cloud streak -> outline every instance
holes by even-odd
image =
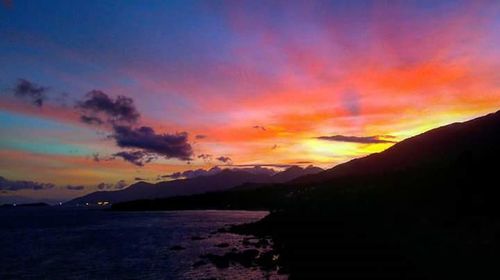
[[[97,185],[96,188],[99,190],[106,190],[121,189],[125,188],[127,185],[126,181],[124,180],[119,180],[118,182],[114,184],[110,183],[104,183],[104,182]]]
[[[207,170],[201,169],[187,170],[183,172],[177,172],[167,175],[160,176],[162,178],[181,179],[188,179],[197,177],[202,176],[209,176],[217,174],[223,171],[223,170],[242,171],[254,174],[264,174],[269,176],[273,175],[277,172],[272,169],[259,166],[246,166],[237,168],[223,169],[217,166]]]
[[[215,159],[217,160],[224,163],[231,163],[232,161],[230,157],[226,156],[220,156]]]
[[[141,166],[141,167],[155,159],[156,157],[150,153],[149,153],[142,151],[123,151],[113,154],[113,157],[119,157],[126,161],[131,163],[137,166]]]
[[[44,183],[32,181],[23,181],[25,180],[12,181],[0,176],[0,190],[12,191],[25,190],[43,190],[50,189],[55,187],[55,185],[51,183]]]
[[[66,189],[74,191],[80,191],[84,189],[84,186],[80,185],[68,185],[67,184]]]
[[[167,175],[162,176],[162,178],[168,178],[175,179],[188,178],[186,179],[202,176],[207,176],[214,175],[221,172],[222,170],[221,168],[216,166],[208,170],[202,169],[188,170],[181,172],[177,172]]]
[[[388,138],[395,138],[391,136],[365,136],[361,137],[357,136],[335,135],[331,136],[320,136],[316,139],[328,141],[345,142],[353,143],[368,144],[394,143],[396,142],[394,141],[386,139]]]

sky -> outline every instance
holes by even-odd
[[[62,201],[94,191],[120,189],[139,180],[156,182],[174,173],[200,169],[260,166],[278,169],[293,165],[331,167],[354,158],[381,151],[404,139],[441,125],[470,119],[500,109],[500,1],[129,1],[31,1],[3,0],[0,7],[0,201],[25,200]]]

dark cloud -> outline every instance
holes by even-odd
[[[137,128],[133,128],[129,126],[114,126],[114,135],[111,137],[116,140],[116,144],[120,147],[125,148],[136,148],[141,149],[144,154],[154,154],[168,158],[175,158],[186,161],[190,160],[193,153],[191,145],[188,142],[188,134],[184,132],[173,134],[156,134],[154,130],[150,127],[145,126]],[[134,154],[137,156],[140,154]]]
[[[100,160],[100,156],[99,153],[96,153],[92,154],[92,157],[93,161],[98,162],[100,162],[101,158]]]
[[[278,148],[279,146],[276,144],[274,144],[271,149],[274,150]]]
[[[121,180],[116,183],[117,184],[107,183],[101,183],[96,186],[97,189],[102,190],[122,189],[127,186],[127,184],[125,180]]]
[[[322,140],[330,141],[345,142],[355,143],[368,144],[389,143],[395,143],[395,141],[384,139],[385,138],[393,139],[395,137],[391,136],[367,136],[363,137],[353,136],[338,135],[334,135],[332,136],[323,136],[317,137],[317,139]]]
[[[210,154],[201,154],[196,157],[199,158],[200,158],[204,160],[205,161],[210,161],[212,159],[212,155]]]
[[[15,96],[25,99],[29,100],[32,104],[39,107],[43,106],[43,104],[46,98],[45,94],[48,89],[49,88],[45,87],[39,86],[27,80],[23,79],[18,79],[17,83],[13,90]]]
[[[142,151],[124,151],[113,154],[114,157],[120,157],[124,160],[134,164],[135,165],[140,166],[144,166],[144,164],[148,163],[155,159],[157,157],[150,153]]]
[[[94,153],[89,157],[91,157],[91,161],[92,160],[95,162],[107,161],[114,160],[115,158],[115,156],[102,156],[98,153]]]
[[[125,180],[121,180],[117,182],[114,186],[115,189],[122,189],[126,187],[127,185],[126,181]]]
[[[277,172],[274,169],[268,168],[263,167],[259,165],[257,165],[255,166],[245,167],[233,168],[230,170],[236,170],[243,171],[254,174],[262,174],[269,175],[273,175]]]
[[[104,123],[104,121],[98,117],[93,116],[81,115],[80,117],[80,121],[87,124],[94,125],[100,125]]]
[[[217,174],[224,170],[243,171],[254,174],[262,174],[273,175],[277,172],[274,170],[269,168],[265,168],[261,166],[256,166],[240,167],[228,169],[223,169],[217,166],[207,170],[203,169],[188,170],[181,172],[177,172],[167,175],[160,176],[162,178],[181,179],[188,179],[197,177],[202,176],[209,176]]]
[[[137,181],[146,181],[146,179],[139,177],[135,177],[134,180]]]
[[[80,185],[75,186],[73,185],[67,185],[66,188],[67,189],[69,190],[80,191],[84,189],[84,186]]]
[[[298,161],[294,163],[298,164],[313,164],[313,162],[311,161]]]
[[[202,134],[199,134],[195,136],[196,140],[197,138],[198,140],[207,138],[207,136]]]
[[[225,165],[227,166],[240,168],[243,167],[267,167],[282,168],[286,168],[291,167],[296,165],[290,164],[276,164],[268,163],[264,163],[262,164],[235,164]]]
[[[263,130],[261,131],[266,131],[266,128],[264,126],[256,125],[254,126],[253,127],[253,128]]]
[[[113,124],[118,123],[124,123],[131,124],[136,123],[140,116],[134,104],[133,99],[125,96],[118,96],[115,100],[103,92],[98,90],[93,90],[86,94],[85,99],[76,103],[75,107],[82,112],[81,121],[90,124],[101,124],[105,121],[109,122]]]
[[[16,191],[25,189],[38,190],[42,190],[49,189],[55,187],[55,185],[51,183],[43,183],[31,181],[22,181],[24,180],[16,181],[12,181],[0,176],[0,190],[11,191]]]
[[[86,95],[84,100],[78,102],[75,106],[81,113],[80,120],[86,124],[100,125],[106,123],[111,124],[113,128],[113,133],[109,138],[115,139],[117,146],[124,148],[131,148],[135,151],[124,151],[113,154],[112,157],[119,157],[138,166],[142,166],[150,162],[158,156],[169,158],[175,158],[186,161],[190,160],[193,153],[191,145],[188,142],[188,134],[184,132],[173,134],[159,134],[155,133],[154,129],[146,126],[138,127],[133,126],[141,117],[134,104],[133,99],[123,96],[118,96],[115,100],[103,92],[98,90],[93,90]],[[99,161],[97,156],[94,160]]]
[[[221,162],[225,163],[229,163],[232,162],[231,158],[226,156],[219,156],[221,157],[217,157],[216,159]]]
[[[113,188],[113,184],[105,183],[101,183],[97,185],[96,188],[100,190],[104,190],[111,189]]]
[[[201,176],[205,176],[214,175],[222,171],[222,169],[218,167],[214,167],[208,170],[203,169],[187,170],[183,172],[176,172],[169,175],[165,175],[161,177],[168,178],[176,179],[185,178],[192,178]]]

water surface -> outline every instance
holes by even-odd
[[[176,211],[154,212],[112,212],[108,211],[64,209],[51,207],[40,209],[0,209],[0,279],[204,279],[269,279],[285,278],[274,271],[264,271],[258,268],[246,268],[235,263],[226,269],[217,268],[211,263],[193,267],[200,260],[199,256],[210,253],[222,255],[229,250],[243,250],[247,247],[242,242],[245,236],[228,233],[216,233],[217,230],[231,224],[247,223],[263,218],[268,212],[256,211]],[[182,246],[183,250],[171,250],[172,246]],[[222,243],[228,243],[228,247],[222,248],[216,247]]]

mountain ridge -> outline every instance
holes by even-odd
[[[77,206],[78,205],[94,204],[105,201],[111,203],[142,199],[155,199],[176,196],[181,196],[197,194],[208,192],[228,190],[246,184],[258,184],[281,183],[298,177],[305,174],[310,174],[324,170],[322,168],[310,166],[304,168],[298,167],[291,167],[283,171],[272,175],[268,175],[263,173],[252,173],[247,171],[235,169],[224,169],[217,173],[212,175],[204,175],[190,178],[159,182],[154,184],[142,181],[133,184],[123,190],[115,191],[98,191],[71,200],[65,203],[65,205]]]

